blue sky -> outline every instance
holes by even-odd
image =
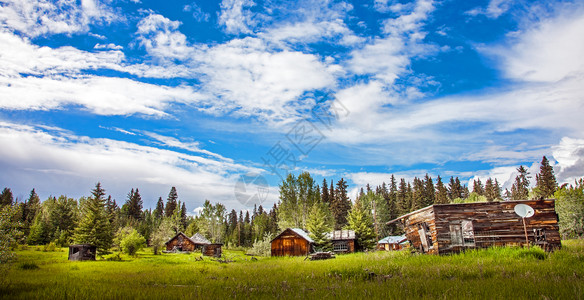
[[[584,135],[581,122],[584,103],[584,3],[577,1],[424,1],[371,0],[367,1],[269,1],[237,0],[211,1],[0,1],[0,185],[10,187],[22,200],[34,187],[43,199],[51,195],[84,196],[99,182],[122,204],[131,188],[140,189],[146,207],[151,207],[159,196],[166,198],[171,186],[177,186],[179,197],[193,211],[207,199],[237,209],[249,208],[235,192],[238,179],[249,184],[243,195],[252,195],[257,187],[245,174],[258,174],[270,185],[263,206],[271,206],[277,199],[278,173],[309,171],[322,183],[322,178],[348,180],[352,198],[359,187],[389,181],[391,173],[409,180],[426,175],[459,176],[465,181],[493,177],[509,188],[519,165],[526,165],[535,174],[542,156],[547,154],[561,183],[584,176]]]

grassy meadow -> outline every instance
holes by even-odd
[[[302,298],[313,299],[328,298],[451,299],[472,298],[495,299],[584,299],[584,240],[564,241],[562,250],[547,254],[539,249],[499,248],[471,251],[453,256],[435,256],[412,254],[407,251],[358,253],[339,256],[335,259],[319,261],[305,261],[303,257],[258,257],[256,261],[238,251],[225,251],[226,257],[234,262],[222,263],[207,257],[199,262],[200,254],[166,254],[154,256],[148,248],[136,257],[121,256],[122,260],[78,262],[68,262],[66,249],[47,253],[35,247],[17,251],[17,261],[0,267],[0,298],[15,299],[43,298],[48,299],[73,298],[77,299],[126,298],[151,299],[203,298],[212,299],[233,298]],[[106,257],[115,257],[117,253]]]

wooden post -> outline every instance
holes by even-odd
[[[528,238],[526,227],[525,219],[524,217],[522,218],[523,222],[525,237],[528,249],[530,247],[529,243]]]

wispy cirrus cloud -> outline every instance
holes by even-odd
[[[9,0],[4,2],[0,9],[0,23],[4,24],[2,27],[17,31],[22,34],[31,37],[35,37],[50,34],[71,34],[89,31],[91,23],[98,23],[105,24],[124,20],[124,17],[120,14],[107,3],[99,0],[73,1],[45,1]]]
[[[17,190],[28,190],[34,187],[44,196],[54,195],[54,186],[59,186],[73,197],[86,196],[97,181],[101,181],[107,192],[119,200],[124,199],[129,187],[138,187],[147,206],[154,205],[157,197],[165,195],[172,185],[178,188],[180,199],[186,202],[189,207],[200,206],[206,198],[224,203],[234,208],[241,207],[233,198],[233,186],[240,172],[262,172],[261,170],[235,163],[227,159],[215,159],[175,152],[121,141],[73,135],[64,131],[44,129],[40,126],[19,124],[0,121],[0,140],[8,144],[0,150],[0,165],[4,171],[0,175],[1,181]],[[29,179],[23,182],[22,178]]]

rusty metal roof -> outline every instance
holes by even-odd
[[[407,238],[406,237],[402,235],[403,236],[389,236],[382,239],[378,241],[378,244],[399,244],[407,240]]]
[[[195,233],[190,239],[196,244],[213,244],[208,240],[204,237],[204,236],[199,233]]]
[[[346,240],[355,239],[355,231],[351,230],[336,230],[327,234],[327,238],[328,238],[334,241],[335,240]]]

